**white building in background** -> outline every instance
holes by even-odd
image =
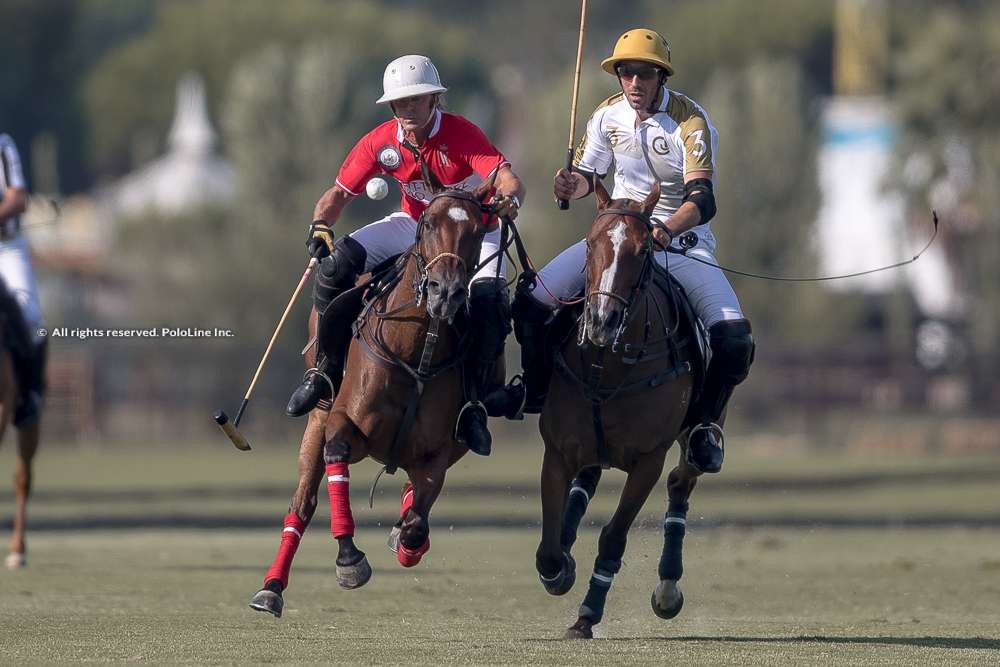
[[[178,84],[175,115],[168,139],[168,152],[163,156],[143,166],[111,186],[108,192],[108,201],[114,217],[132,217],[151,212],[169,215],[181,214],[205,204],[232,202],[235,197],[235,181],[233,171],[229,164],[216,153],[217,136],[208,115],[203,79],[195,74],[186,74]]]

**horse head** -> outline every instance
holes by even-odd
[[[495,185],[496,171],[471,193],[460,189],[446,188],[427,166],[425,162],[421,161],[422,176],[426,187],[431,194],[430,203],[420,219],[413,251],[419,272],[416,290],[418,303],[425,301],[428,314],[434,318],[453,319],[460,309],[467,304],[470,270],[477,263],[483,238],[488,229],[483,220],[483,213],[491,211],[484,201]]]
[[[659,182],[655,183],[651,194],[643,202],[627,199],[612,200],[599,178],[593,178],[598,212],[586,239],[587,253],[587,275],[584,313],[581,323],[580,340],[588,339],[595,346],[604,347],[614,342],[621,334],[627,324],[629,308],[641,288],[649,255],[652,251],[650,216],[660,197]]]

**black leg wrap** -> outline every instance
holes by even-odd
[[[661,580],[666,579],[676,581],[680,579],[683,573],[682,557],[683,543],[686,527],[686,517],[688,509],[688,503],[678,503],[670,502],[665,516],[664,527],[664,545],[658,568],[658,573]]]
[[[577,539],[579,525],[585,513],[590,500],[596,495],[596,488],[601,476],[601,467],[590,467],[582,470],[572,482],[568,495],[565,509],[561,542],[564,550],[569,551]]]
[[[553,311],[547,306],[536,300],[531,294],[529,285],[521,283],[518,287],[512,306],[515,336],[521,347],[521,358],[526,394],[525,412],[539,413],[546,397],[553,364],[553,355],[547,335]]]
[[[602,620],[607,596],[615,575],[621,569],[621,559],[602,559],[598,557],[595,562],[595,566],[590,580],[587,594],[579,610],[579,617],[588,619],[593,624],[597,624]]]

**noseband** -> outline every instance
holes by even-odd
[[[484,204],[471,194],[463,190],[455,189],[450,189],[433,194],[418,222],[415,240],[411,253],[414,258],[417,269],[417,276],[414,285],[416,304],[418,308],[426,298],[429,279],[429,270],[438,262],[447,258],[452,258],[458,261],[463,271],[468,275],[468,267],[466,261],[457,254],[449,252],[440,253],[427,262],[419,248],[427,217],[427,212],[434,201],[445,198],[463,200],[474,204],[480,213],[492,216],[496,213],[496,207],[491,204]]]

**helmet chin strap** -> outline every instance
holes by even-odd
[[[425,122],[420,125],[419,129],[422,130],[430,125],[433,120],[435,113],[438,109],[436,101],[435,103],[431,108],[428,116]],[[397,113],[394,104],[390,103],[390,107],[394,116],[399,124],[401,122],[401,118]]]

